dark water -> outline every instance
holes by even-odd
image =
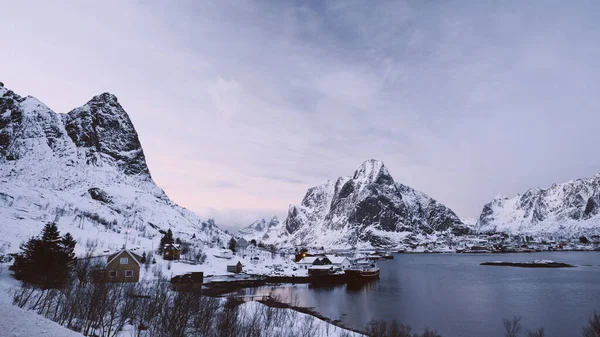
[[[523,254],[395,254],[395,260],[380,260],[381,279],[357,288],[351,288],[346,285],[314,288],[308,285],[290,285],[279,287],[265,287],[244,290],[245,294],[267,294],[271,292],[294,304],[313,308],[318,312],[333,319],[340,319],[346,325],[360,330],[372,319],[394,320],[406,324],[421,332],[426,326],[435,329],[445,337],[503,336],[503,319],[521,315],[523,328],[532,329],[544,327],[548,337],[581,336],[581,330],[595,310],[600,314],[600,252],[548,252]],[[536,259],[545,259],[580,265],[576,268],[540,269],[488,266],[478,266],[481,261],[530,261]]]

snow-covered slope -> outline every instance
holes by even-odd
[[[98,244],[97,249],[116,249],[128,240],[132,244],[150,247],[158,238],[159,230],[172,229],[176,235],[189,240],[193,234],[199,240],[209,243],[227,242],[228,236],[211,221],[203,221],[192,212],[173,203],[153,181],[146,163],[144,153],[134,126],[114,95],[106,93],[94,97],[88,103],[65,114],[58,114],[32,96],[21,97],[0,84],[0,252],[15,252],[19,243],[38,233],[46,222],[57,222],[61,231],[70,231],[79,242],[78,249],[91,240]]]
[[[469,232],[453,211],[424,194],[409,187],[395,182],[382,162],[375,160],[367,160],[356,171],[352,177],[340,177],[334,182],[328,181],[318,186],[309,189],[301,204],[289,208],[287,217],[277,239],[271,241],[280,245],[303,245],[332,247],[337,246],[380,246],[395,245],[410,235],[429,235],[442,232],[461,234]]]
[[[249,241],[254,239],[258,242],[266,241],[267,242],[271,242],[274,236],[278,235],[278,232],[281,227],[281,224],[278,218],[275,216],[268,222],[264,219],[257,220],[248,226],[238,231],[237,235],[244,238]]]
[[[482,213],[477,223],[477,230],[483,232],[490,232],[497,231],[513,233],[552,233],[570,235],[575,235],[579,233],[600,231],[600,174],[596,174],[593,178],[581,179],[553,185],[547,189],[531,189],[523,194],[510,199],[505,197],[497,197],[489,203],[484,206]]]

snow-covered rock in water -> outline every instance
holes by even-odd
[[[570,236],[588,232],[600,232],[600,173],[591,178],[576,180],[554,185],[546,189],[531,189],[524,193],[513,198],[497,197],[489,203],[485,205],[476,227],[479,232],[499,232],[540,234],[544,233]]]
[[[279,219],[275,216],[268,222],[264,219],[257,220],[248,226],[238,231],[237,235],[249,241],[254,239],[258,242],[272,242],[274,238],[273,236],[276,236],[281,226]]]
[[[335,182],[329,181],[309,189],[301,204],[289,208],[287,217],[280,231],[279,238],[275,243],[282,245],[307,245],[316,247],[387,246],[396,245],[409,235],[429,235],[442,232],[457,234],[466,234],[468,230],[452,210],[421,192],[394,181],[387,169],[381,161],[367,160],[357,169],[352,177],[340,177]]]
[[[211,221],[203,221],[194,213],[173,203],[153,181],[136,131],[129,117],[114,95],[106,93],[94,97],[88,103],[65,114],[58,114],[32,96],[22,97],[0,85],[0,222],[0,252],[13,252],[18,250],[19,243],[38,233],[46,222],[56,222],[62,232],[70,231],[79,242],[78,248],[82,250],[91,239],[98,250],[115,249],[121,246],[128,240],[129,244],[151,247],[153,242],[158,240],[159,231],[171,228],[176,236],[189,240],[193,235],[199,241],[218,244],[228,241],[228,236]]]

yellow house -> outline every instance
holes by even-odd
[[[141,256],[137,255],[126,249],[124,249],[119,252],[109,256],[108,259],[106,268],[102,270],[96,270],[94,276],[94,281],[98,282],[123,283],[128,282],[138,282],[140,273],[141,262]]]

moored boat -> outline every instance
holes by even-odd
[[[391,252],[392,251],[387,251],[380,255],[384,259],[393,259],[394,257]]]
[[[365,263],[359,263],[344,271],[348,281],[365,281],[379,278],[380,274],[380,269],[373,263],[363,264]]]

